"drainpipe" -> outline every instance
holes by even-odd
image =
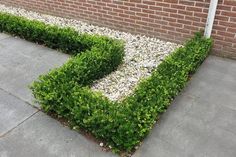
[[[213,26],[216,12],[217,8],[218,0],[211,0],[209,8],[207,20],[205,28],[204,36],[208,38],[211,36]]]

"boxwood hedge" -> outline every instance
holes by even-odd
[[[60,28],[48,25],[35,21],[30,21],[26,19],[6,14],[0,14],[0,31],[5,31],[19,36],[31,41],[42,43],[52,48],[56,48],[71,54],[76,54],[83,51],[84,52],[73,57],[61,67],[50,71],[48,74],[40,76],[39,79],[32,84],[31,88],[35,97],[45,112],[51,112],[55,113],[59,116],[65,118],[74,126],[82,128],[91,133],[96,137],[105,141],[107,145],[112,146],[115,150],[130,152],[135,146],[139,144],[152,128],[160,114],[165,111],[173,99],[181,90],[185,85],[188,80],[190,74],[194,73],[198,66],[203,62],[211,48],[213,40],[204,38],[201,33],[197,33],[192,39],[186,42],[184,46],[179,48],[165,59],[156,69],[148,79],[144,80],[138,85],[133,94],[125,99],[121,102],[114,102],[109,100],[100,93],[92,91],[89,87],[95,80],[102,77],[116,68],[121,63],[123,56],[123,44],[119,41],[114,40],[104,37],[92,36],[84,34],[79,34],[71,29]]]

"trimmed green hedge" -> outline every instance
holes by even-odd
[[[6,32],[18,36],[27,40],[41,44],[43,44],[48,47],[51,48],[60,50],[66,53],[75,55],[86,50],[90,50],[93,47],[104,47],[104,44],[107,45],[113,46],[113,44],[118,45],[123,47],[120,41],[111,39],[107,37],[103,36],[83,34],[79,33],[73,29],[69,28],[62,28],[55,26],[50,25],[34,20],[29,20],[23,17],[16,16],[9,14],[0,12],[0,32]]]
[[[45,46],[59,50],[65,53],[71,54],[75,56],[66,63],[63,67],[56,69],[52,70],[46,79],[50,80],[54,80],[58,79],[70,82],[71,81],[75,81],[82,85],[87,85],[91,84],[94,80],[98,79],[115,70],[120,64],[123,60],[124,54],[124,44],[122,41],[116,40],[103,36],[84,34],[79,33],[73,29],[69,28],[62,28],[55,26],[50,25],[34,20],[29,20],[23,17],[16,16],[9,14],[0,12],[0,32],[6,32],[20,37],[30,41],[45,45]]]
[[[212,40],[204,38],[199,34],[186,43],[184,47],[178,49],[171,55],[166,58],[158,67],[149,78],[140,83],[133,94],[121,102],[112,102],[98,93],[92,91],[88,88],[75,81],[70,82],[64,81],[65,79],[58,78],[50,80],[47,78],[52,76],[50,73],[44,76],[39,82],[35,82],[32,88],[35,96],[40,102],[43,108],[47,112],[55,112],[59,115],[68,119],[73,126],[78,126],[90,132],[97,137],[104,140],[115,149],[130,152],[135,146],[139,144],[152,128],[156,121],[158,116],[165,111],[173,99],[181,90],[185,85],[189,77],[203,61],[207,56],[212,44]],[[54,84],[52,85],[48,85],[48,81]],[[45,89],[45,87],[50,87],[49,89]]]
[[[185,86],[190,74],[194,73],[197,68],[207,56],[212,46],[212,40],[204,38],[199,32],[191,40],[187,41],[185,45],[174,52],[163,61],[152,74],[149,78],[140,83],[133,94],[121,102],[113,102],[109,100],[100,93],[92,91],[89,87],[94,80],[99,78],[116,68],[123,56],[123,50],[120,42],[112,41],[114,46],[109,46],[110,44],[101,44],[104,46],[92,47],[86,52],[71,59],[61,67],[53,70],[46,75],[40,76],[39,80],[35,81],[31,88],[33,93],[45,112],[53,112],[69,120],[72,126],[76,126],[84,129],[91,133],[98,138],[103,140],[117,151],[125,151],[130,152],[135,146],[139,144],[152,128],[156,121],[158,116],[165,111],[173,99],[181,90]],[[0,24],[1,31],[7,31],[7,24]],[[34,22],[27,21],[33,30]],[[24,36],[24,33],[17,33],[16,29],[12,33]],[[94,42],[90,42],[91,44],[86,43],[86,48],[91,46]],[[0,18],[0,22],[9,20]],[[66,45],[71,42],[68,42],[62,50],[66,49]],[[47,43],[42,40],[39,43]],[[53,26],[43,25],[46,27],[51,27]],[[70,35],[64,38],[69,39]],[[105,42],[109,43],[110,39],[105,39],[109,42]],[[51,35],[55,33],[50,31]],[[74,48],[73,52],[77,52]],[[35,42],[35,39],[30,40]],[[62,48],[58,46],[56,48]]]

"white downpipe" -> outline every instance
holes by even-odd
[[[213,26],[216,12],[218,3],[218,0],[211,0],[209,8],[207,20],[205,28],[204,36],[208,38],[211,36]]]

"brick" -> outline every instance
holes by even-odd
[[[183,28],[184,25],[179,23],[173,22],[169,22],[169,25],[173,26],[171,27],[179,28]]]
[[[142,12],[150,14],[154,14],[156,12],[154,10],[146,9],[142,9]]]
[[[224,37],[229,37],[234,38],[235,37],[235,33],[228,32],[224,31],[217,31],[217,34]]]
[[[186,6],[177,4],[171,4],[171,8],[177,9],[180,10],[185,10],[186,8]]]
[[[168,3],[158,2],[157,0],[156,5],[157,6],[166,7],[170,7],[170,4]]]
[[[163,8],[164,13],[165,12],[172,13],[177,13],[177,9],[169,8]]]
[[[176,28],[176,32],[177,31],[181,33],[190,34],[190,30],[180,28]]]
[[[223,42],[224,38],[224,37],[219,35],[213,34],[212,37],[214,40],[222,40]]]
[[[174,3],[174,4],[178,3],[178,0],[164,0],[164,2],[169,3]]]
[[[230,17],[230,21],[229,19],[230,22],[235,22],[236,24],[236,17]]]
[[[229,22],[219,21],[219,25],[227,27],[231,27],[236,28],[236,23]]]
[[[236,11],[236,7],[235,5],[232,9],[232,11]]]
[[[178,10],[178,14],[184,15],[193,16],[193,12],[188,11],[184,10]]]
[[[192,21],[184,20],[185,19],[181,20],[183,19],[178,19],[177,22],[183,24],[188,25],[192,25]]]
[[[149,9],[157,11],[156,10],[162,11],[163,9],[163,7],[159,6],[149,6]]]
[[[220,5],[218,5],[217,8],[217,10],[230,11],[232,10],[232,6]]]
[[[218,25],[214,25],[213,28],[213,30],[224,31],[226,31],[227,28],[223,26]]]
[[[162,19],[169,22],[177,22],[177,19],[176,18],[168,17],[163,17]]]
[[[193,1],[185,0],[181,0],[178,2],[182,5],[193,6],[195,6],[195,2]]]
[[[188,11],[201,12],[203,12],[203,8],[192,6],[187,6],[186,9]]]
[[[217,20],[224,21],[229,21],[229,17],[228,16],[216,15],[215,19]]]
[[[232,37],[225,37],[224,41],[228,42],[235,43],[236,39],[236,37],[230,38]]]
[[[145,0],[143,2],[143,4],[150,5],[155,5],[155,1],[151,1]]]
[[[236,6],[236,1],[234,0],[224,0],[224,5],[235,6]]]
[[[201,20],[201,18],[197,17],[189,16],[185,16],[185,19],[189,21],[193,21],[200,22]]]
[[[227,32],[234,33],[236,34],[236,28],[227,28]]]
[[[196,2],[195,6],[203,8],[209,8],[209,3],[203,2]]]
[[[232,45],[232,43],[230,42],[228,42],[220,40],[214,40],[214,43],[218,45],[227,46],[231,47]]]

